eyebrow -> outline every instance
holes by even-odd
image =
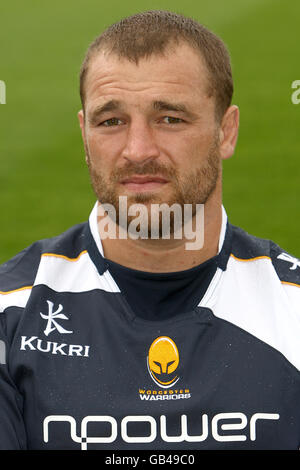
[[[160,111],[168,111],[181,112],[188,113],[188,111],[185,105],[180,103],[173,103],[165,101],[155,101],[153,104],[154,109]]]
[[[88,118],[89,122],[92,124],[96,123],[97,119],[100,116],[106,112],[114,111],[121,108],[121,105],[119,101],[115,100],[111,100],[109,101],[96,107],[91,113]]]
[[[117,100],[111,100],[96,107],[91,113],[88,118],[88,119],[91,124],[95,124],[101,115],[108,112],[119,110],[122,108],[121,102]],[[166,101],[159,100],[153,102],[152,105],[154,110],[163,111],[168,111],[188,113],[188,111],[185,105],[181,103],[173,103]]]

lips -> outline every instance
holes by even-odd
[[[139,176],[132,176],[125,179],[121,180],[121,184],[129,184],[133,183],[136,184],[155,183],[167,183],[167,180],[161,177],[157,176],[152,176],[143,175]]]
[[[165,178],[159,176],[145,175],[134,175],[121,180],[120,182],[126,189],[132,191],[136,192],[147,191],[154,191],[161,188],[168,182]]]

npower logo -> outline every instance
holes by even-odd
[[[55,423],[60,422],[70,423],[70,437],[72,441],[81,445],[81,450],[87,450],[88,444],[108,444],[112,443],[118,439],[119,431],[121,440],[129,444],[134,443],[139,443],[148,444],[153,442],[158,439],[168,443],[175,443],[186,442],[197,443],[202,442],[210,437],[214,440],[220,442],[233,442],[250,440],[255,441],[257,437],[257,428],[260,427],[260,436],[264,431],[264,420],[279,420],[279,414],[275,413],[255,413],[249,419],[244,413],[238,412],[231,413],[222,413],[216,414],[210,421],[207,414],[198,417],[201,422],[201,434],[195,435],[188,434],[188,420],[187,415],[181,415],[179,429],[175,430],[173,428],[168,430],[167,417],[163,414],[157,419],[149,415],[136,415],[124,417],[120,424],[113,416],[87,416],[83,418],[80,424],[80,435],[77,434],[77,423],[74,417],[67,415],[52,415],[45,418],[43,424],[43,436],[44,442],[48,443],[50,439],[49,434],[50,422],[51,424],[51,434],[55,436]],[[91,437],[88,436],[88,424],[97,422],[108,423],[110,426],[110,436],[105,431],[105,436]],[[135,428],[133,423],[142,423],[146,423],[148,430],[148,434],[141,436],[137,435],[132,435]],[[244,433],[235,433],[243,430],[247,431]],[[60,429],[60,441],[61,439],[61,427]]]

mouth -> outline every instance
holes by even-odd
[[[129,190],[140,192],[143,191],[147,191],[151,190],[160,189],[169,181],[164,178],[159,176],[143,175],[134,175],[124,179],[119,182],[124,187]]]

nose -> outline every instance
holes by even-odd
[[[159,156],[159,148],[155,139],[154,131],[151,127],[145,120],[139,119],[131,122],[128,128],[126,143],[122,153],[123,158],[129,161],[137,163],[144,163],[148,160],[155,159]]]

